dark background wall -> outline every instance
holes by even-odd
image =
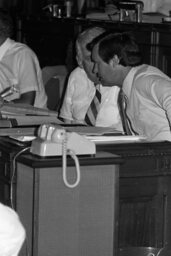
[[[19,13],[25,15],[32,15],[41,13],[42,8],[47,5],[50,4],[63,4],[65,0],[0,0],[0,7],[10,8],[12,10],[17,13]],[[117,1],[115,0],[85,0],[86,4],[88,8],[95,8],[102,7],[109,1]],[[76,8],[77,2],[81,0],[71,0],[73,4],[73,8]]]

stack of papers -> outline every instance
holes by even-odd
[[[11,120],[11,127],[24,126],[31,126],[40,125],[46,123],[54,123],[59,124],[63,123],[57,118],[59,114],[55,111],[51,111],[51,110],[34,107],[30,105],[26,104],[16,103],[6,103],[0,108],[2,118],[5,120]],[[9,125],[6,127],[10,127]]]

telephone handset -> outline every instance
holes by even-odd
[[[62,156],[63,178],[65,185],[71,188],[77,186],[80,180],[80,174],[79,159],[78,161],[77,155],[95,154],[96,152],[95,143],[85,138],[85,137],[73,132],[66,132],[66,130],[60,127],[60,126],[48,124],[44,124],[39,127],[38,133],[38,137],[34,140],[32,142],[30,150],[31,153],[41,156],[53,156],[57,155],[58,156]],[[69,184],[67,180],[66,173],[66,165],[67,159],[66,157],[68,153],[74,160],[76,166],[77,178],[74,184]]]

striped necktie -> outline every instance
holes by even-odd
[[[97,115],[100,108],[101,99],[100,86],[101,85],[97,85],[96,88],[95,96],[94,97],[89,107],[85,116],[85,121],[87,125],[94,126],[95,124]]]
[[[127,135],[131,135],[136,134],[133,129],[131,125],[131,123],[126,113],[127,103],[127,98],[122,89],[121,88],[118,96],[118,106],[120,114],[120,115],[122,122],[124,133]]]

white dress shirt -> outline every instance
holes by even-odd
[[[160,140],[167,140],[171,141],[171,79],[165,74],[157,68],[146,64],[140,66],[132,68],[125,78],[123,85],[123,90],[126,95],[128,99],[127,106],[127,114],[131,122],[133,129],[140,135],[147,136],[148,139],[153,141]]]
[[[34,106],[42,108],[46,107],[47,98],[43,84],[41,71],[37,57],[33,51],[26,45],[15,41],[8,38],[0,47],[0,92],[10,86],[14,85],[18,88],[18,93],[14,93],[13,95],[7,97],[6,100],[10,101],[19,98],[21,94],[26,93],[32,91],[36,91],[36,94]]]
[[[87,76],[86,72],[79,67],[75,68],[70,75],[62,107],[60,111],[60,117],[77,123],[85,123],[84,120],[86,114],[92,100],[95,94],[95,88],[94,84]],[[122,131],[122,127],[117,104],[117,100],[119,89],[117,86],[109,87],[103,87],[101,84],[100,91],[102,96],[101,100],[100,109],[98,113],[95,126],[106,127],[113,127]]]

